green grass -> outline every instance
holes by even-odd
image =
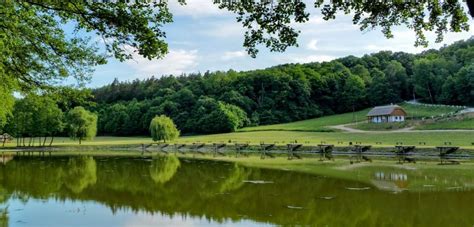
[[[358,133],[336,132],[329,133],[325,132],[277,131],[255,131],[251,132],[241,132],[220,134],[189,136],[184,136],[171,143],[186,143],[201,142],[205,143],[222,142],[249,142],[252,144],[259,144],[259,142],[284,144],[296,141],[300,143],[318,144],[322,141],[338,145],[338,142],[344,142],[344,146],[351,142],[359,142],[376,146],[394,146],[398,142],[402,142],[407,145],[417,145],[421,142],[426,142],[426,146],[439,146],[444,144],[444,142],[450,142],[454,145],[472,149],[474,141],[474,132],[440,132],[436,131],[432,132],[419,132],[415,131],[409,132],[396,132]],[[82,146],[107,146],[138,145],[152,142],[151,138],[141,137],[98,137],[91,141],[83,141]],[[53,146],[78,146],[78,142],[65,138],[56,138]],[[6,146],[13,147],[17,143],[10,143]],[[375,144],[379,142],[383,144]]]
[[[241,132],[256,131],[275,131],[279,130],[284,131],[303,131],[314,132],[335,131],[332,129],[327,128],[327,126],[346,124],[352,123],[354,121],[354,117],[353,113],[340,114],[327,116],[295,122],[279,124],[250,127],[240,129]],[[459,110],[461,108],[445,106],[429,106],[417,105],[406,103],[399,104],[407,111],[409,117],[414,117],[418,118],[436,116],[451,113]],[[366,114],[372,109],[370,108],[355,112],[355,121],[364,121],[366,118]]]
[[[408,117],[412,117],[419,118],[425,117],[425,118],[433,116],[440,116],[444,114],[453,113],[462,109],[462,108],[446,106],[434,106],[416,105],[408,103],[404,102],[406,103],[399,104],[400,106],[404,108],[408,115]]]
[[[344,142],[345,146],[349,142],[360,142],[366,144],[376,145],[377,141],[383,143],[377,146],[394,146],[398,142],[402,142],[406,145],[417,145],[421,142],[426,142],[426,146],[439,146],[444,145],[444,142],[450,142],[455,146],[459,146],[469,148],[474,148],[474,132],[412,132],[394,132],[358,133],[336,132],[329,133],[319,132],[278,131],[255,131],[253,132],[247,132],[220,134],[200,136],[182,137],[179,141],[186,142],[229,142],[249,142],[255,144],[262,142],[269,143],[277,142],[283,144],[296,141],[300,143],[318,144],[322,141],[338,145],[338,142]]]
[[[407,122],[403,122],[383,123],[367,123],[365,122],[352,125],[348,126],[349,127],[356,129],[368,131],[383,131],[400,129],[404,128],[409,127],[410,123],[406,121]]]
[[[297,131],[312,131],[316,132],[321,131],[327,131],[327,126],[338,125],[345,124],[353,122],[354,117],[353,113],[345,113],[343,114],[333,115],[317,118],[306,120],[293,122],[289,123],[269,125],[253,127],[244,128],[238,131],[266,131],[270,130]],[[366,120],[366,115],[370,109],[366,109],[359,111],[355,112],[355,118],[357,121]]]
[[[466,119],[458,120],[452,120],[440,121],[432,123],[417,126],[416,129],[425,130],[429,130],[456,129],[474,130],[474,118],[464,118]]]

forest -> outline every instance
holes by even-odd
[[[288,122],[334,114],[354,111],[373,106],[400,102],[404,100],[418,99],[423,102],[474,106],[474,37],[436,50],[428,50],[418,54],[384,51],[365,55],[361,57],[349,56],[322,63],[294,64],[286,64],[259,70],[238,72],[233,70],[190,74],[177,76],[168,75],[141,80],[125,81],[114,80],[111,84],[95,89],[74,89],[67,87],[61,88],[52,93],[30,95],[16,101],[13,113],[3,131],[13,135],[34,136],[43,136],[64,135],[63,129],[72,128],[54,121],[39,120],[25,121],[33,116],[48,116],[48,114],[41,114],[41,110],[50,111],[49,116],[61,116],[76,107],[81,106],[97,115],[97,134],[102,135],[131,136],[136,135],[149,135],[150,121],[156,116],[163,115],[170,116],[182,134],[199,134],[231,132],[243,127]],[[38,130],[50,125],[58,125],[49,130]]]
[[[259,70],[240,72],[233,71],[196,73],[178,76],[151,77],[145,80],[121,81],[115,80],[110,84],[93,90],[94,101],[98,104],[90,109],[98,113],[99,117],[98,129],[100,134],[115,135],[140,135],[147,134],[149,123],[154,116],[163,114],[171,117],[183,133],[213,133],[234,131],[238,128],[251,125],[262,125],[287,122],[352,111],[373,106],[394,103],[415,98],[423,102],[459,105],[474,105],[474,37],[436,50],[429,50],[418,54],[384,51],[360,57],[349,56],[324,63],[287,64]]]

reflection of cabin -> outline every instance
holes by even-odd
[[[6,133],[5,133],[1,135],[0,136],[0,143],[9,142],[11,142],[13,139],[13,137]]]
[[[405,121],[405,118],[407,114],[405,110],[401,107],[397,105],[388,105],[386,106],[379,106],[375,107],[371,110],[369,112],[367,115],[368,119],[369,122],[376,123],[397,122],[401,122]]]

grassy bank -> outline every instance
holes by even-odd
[[[348,113],[326,116],[323,117],[288,123],[243,128],[243,129],[238,130],[242,132],[257,131],[304,131],[311,132],[334,131],[334,129],[329,129],[327,126],[339,125],[352,123],[355,121],[364,121],[368,112],[370,111],[370,108],[362,110],[353,113]],[[421,118],[425,117],[438,116],[458,111],[461,108],[446,106],[431,106],[417,105],[405,103],[400,104],[407,112],[409,117]],[[368,131],[371,128],[367,128]]]
[[[338,125],[350,123],[356,120],[358,121],[366,119],[366,115],[370,109],[366,109],[353,113],[347,113],[327,116],[306,120],[282,124],[267,125],[263,126],[251,127],[244,128],[238,131],[244,132],[253,131],[267,131],[271,130],[276,131],[276,130],[287,131],[312,131],[316,132],[321,131],[328,131],[327,126]]]
[[[415,131],[409,132],[393,132],[359,133],[335,132],[330,133],[318,132],[283,131],[255,131],[251,132],[241,132],[209,135],[187,136],[182,137],[170,143],[191,143],[195,142],[208,143],[223,143],[248,142],[252,144],[258,144],[262,142],[284,144],[294,142],[317,145],[322,142],[338,145],[348,145],[349,142],[359,142],[376,146],[387,147],[391,147],[400,142],[406,145],[419,145],[420,142],[425,142],[427,147],[442,146],[446,142],[451,142],[452,145],[470,149],[474,149],[474,132],[440,132],[436,131],[432,132],[419,132]],[[90,146],[130,146],[134,145],[138,146],[143,143],[152,143],[151,138],[145,137],[98,137],[91,141],[83,141],[82,145],[79,145],[77,141],[73,141],[68,138],[56,138],[53,145],[59,147],[76,147],[80,146],[85,147]],[[6,145],[8,147],[13,147],[17,144],[13,142]]]
[[[463,118],[465,119],[457,120],[450,120],[440,121],[432,123],[417,126],[416,129],[423,130],[432,130],[453,129],[461,129],[474,130],[474,118]]]

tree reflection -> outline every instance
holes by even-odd
[[[200,160],[178,159],[173,155],[151,159],[142,157],[86,157],[16,158],[0,168],[0,183],[1,195],[15,195],[15,199],[22,198],[32,198],[64,200],[94,201],[102,204],[114,211],[123,209],[135,211],[158,212],[165,215],[174,216],[178,215],[193,218],[204,218],[219,222],[247,219],[280,225],[355,226],[409,226],[415,223],[423,225],[465,226],[474,223],[474,206],[474,191],[456,191],[416,192],[404,191],[397,194],[376,189],[371,185],[355,181],[342,180],[294,172],[252,168],[230,163]],[[370,187],[369,191],[355,191],[347,188]],[[271,184],[250,183],[246,180],[274,182]],[[1,221],[8,222],[8,214],[4,211]],[[429,184],[424,176],[419,184]],[[299,211],[288,207],[303,207]],[[1,201],[6,201],[9,197],[0,197]]]
[[[220,189],[219,191],[222,193],[235,190],[240,188],[252,173],[250,168],[245,168],[241,166],[236,163],[234,163],[231,173],[221,184]]]
[[[82,157],[73,158],[69,159],[64,172],[63,180],[66,187],[75,193],[79,193],[89,186],[95,184],[97,180],[96,171],[97,173],[97,168],[96,163],[93,157],[80,156]]]
[[[160,156],[153,158],[149,169],[150,175],[154,182],[158,184],[163,184],[171,180],[176,173],[181,164],[179,160],[176,156],[170,155],[166,155],[168,156]]]

